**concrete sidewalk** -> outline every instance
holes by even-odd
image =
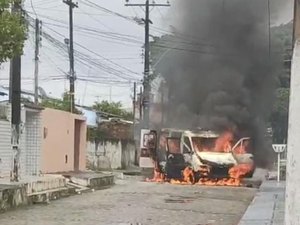
[[[284,225],[285,189],[285,182],[278,183],[275,181],[263,181],[263,182],[258,192],[242,218],[239,225]]]
[[[0,212],[2,212],[15,208],[33,203],[45,202],[51,199],[55,199],[69,194],[70,189],[67,187],[66,180],[61,176],[57,176],[46,175],[44,176],[34,176],[22,177],[22,180],[18,182],[11,182],[9,178],[0,179]]]

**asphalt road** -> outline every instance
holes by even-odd
[[[150,224],[175,225],[237,225],[244,212],[251,201],[256,191],[255,189],[241,188],[212,187],[194,186],[188,186],[165,184],[148,183],[135,180],[118,180],[116,185],[109,189],[103,190],[71,197],[54,201],[47,205],[37,205],[24,209],[9,212],[0,215],[0,224],[19,225],[108,225],[146,225]]]

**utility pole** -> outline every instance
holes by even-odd
[[[135,119],[136,115],[136,95],[137,95],[136,91],[136,87],[137,83],[135,82],[134,81],[133,93],[134,91],[133,96],[133,140],[136,140],[136,117]],[[135,145],[135,165],[138,165],[138,149]]]
[[[10,179],[15,182],[19,181],[19,171],[20,151],[19,140],[21,131],[20,127],[21,121],[21,54],[13,58],[10,62],[10,92],[11,114],[11,143],[13,154],[13,158],[12,167],[10,175]],[[20,23],[22,23],[21,10],[21,1],[14,1],[12,8],[12,12],[20,15]]]
[[[41,20],[37,19],[35,21],[35,62],[34,79],[34,100],[35,104],[36,104],[40,103],[38,101],[39,94],[38,93],[38,83],[39,65],[39,56],[40,38],[40,21]]]
[[[139,114],[140,124],[143,118],[143,92],[142,87],[140,87],[139,100]]]
[[[134,85],[133,89],[134,87],[133,102],[133,125],[135,129],[135,123],[136,109],[136,93],[137,95],[136,91],[136,87],[137,83],[135,82],[134,81]]]
[[[149,128],[150,105],[151,84],[150,83],[150,47],[149,36],[150,22],[152,25],[152,21],[150,19],[150,6],[155,7],[169,7],[170,5],[168,1],[167,4],[165,4],[149,3],[149,0],[146,0],[145,4],[132,4],[128,3],[124,5],[126,6],[130,6],[145,7],[145,17],[144,21],[145,25],[145,52],[144,73],[144,78],[143,82],[144,92],[142,104],[143,108],[143,121],[145,128]],[[129,0],[125,1],[129,2]]]
[[[74,50],[73,31],[73,10],[74,8],[78,8],[78,4],[73,2],[72,0],[63,0],[63,3],[67,4],[69,7],[69,51],[70,69],[69,74],[70,88],[69,92],[70,98],[70,112],[73,113],[75,108],[75,83],[76,77],[75,79],[74,64]]]
[[[164,127],[164,119],[165,121],[164,115],[165,117],[164,112],[164,105],[165,91],[165,87],[164,82],[162,82],[161,87],[161,127]]]

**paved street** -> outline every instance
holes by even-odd
[[[97,225],[101,224],[105,225],[148,224],[170,224],[174,225],[178,224],[201,225],[236,225],[254,196],[256,189],[238,188],[205,187],[197,186],[186,186],[140,182],[135,180],[118,180],[116,185],[109,189],[71,197],[52,202],[48,206],[40,205],[33,206],[28,208],[10,212],[0,215],[0,224],[21,225]]]

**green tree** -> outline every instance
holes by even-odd
[[[133,114],[130,112],[128,112],[122,108],[122,103],[120,102],[113,102],[104,101],[100,102],[95,102],[94,106],[93,104],[93,109],[94,109],[98,111],[114,115],[118,117],[120,117],[126,119],[132,120],[133,118]]]
[[[285,143],[287,138],[288,122],[289,102],[289,92],[290,94],[289,88],[278,88],[276,94],[276,101],[273,107],[273,111],[271,117],[271,123],[273,130],[273,142],[276,143]]]
[[[51,108],[63,111],[69,111],[70,109],[70,100],[69,93],[67,92],[65,92],[62,97],[62,99],[53,99],[47,98],[42,100],[41,105],[42,106],[46,108]],[[75,114],[81,114],[81,112],[79,110],[75,109]]]
[[[281,57],[282,64],[278,68],[278,88],[276,91],[276,98],[273,106],[273,110],[270,119],[270,123],[272,127],[273,131],[273,143],[282,143],[286,142],[287,138],[288,122],[289,98],[290,88],[290,82],[292,50],[292,38],[293,26],[292,22],[287,24],[272,28],[272,44],[273,48],[272,52],[276,52],[277,55]]]
[[[27,31],[25,23],[21,17],[20,13],[12,13],[10,10],[10,6],[16,2],[16,1],[21,2],[21,0],[0,0],[0,64],[12,58],[17,55],[22,55],[23,51],[24,42],[26,38],[26,31]]]

